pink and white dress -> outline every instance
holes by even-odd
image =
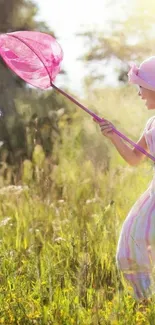
[[[155,278],[153,275],[155,263],[155,165],[153,178],[149,186],[146,191],[142,194],[133,206],[129,212],[123,224],[118,243],[117,251],[116,256],[117,267],[123,272],[124,277],[130,284],[133,288],[134,292],[134,296],[137,300],[141,299],[146,298],[151,295],[155,292],[153,284],[153,279]],[[143,133],[145,137],[150,153],[155,157],[155,115],[147,121],[146,126]]]

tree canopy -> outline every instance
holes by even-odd
[[[107,0],[107,15],[110,12],[109,20],[105,25],[103,21],[103,28],[98,31],[91,30],[80,33],[77,35],[84,37],[86,50],[84,55],[80,58],[91,67],[89,77],[91,81],[103,79],[105,78],[105,73],[104,71],[106,66],[113,64],[114,70],[113,72],[117,73],[118,81],[125,82],[127,81],[128,61],[134,61],[138,62],[150,55],[154,55],[155,47],[154,37],[155,25],[154,16],[155,8],[155,4],[152,0],[147,1],[143,0],[132,0],[128,2],[121,1],[116,3],[115,4]],[[122,9],[119,18],[117,12],[120,8]]]
[[[34,148],[36,144],[42,145],[47,155],[49,155],[52,151],[54,141],[59,132],[58,127],[58,118],[59,114],[55,113],[60,109],[66,107],[66,101],[58,94],[53,95],[52,89],[48,91],[48,95],[43,92],[42,91],[27,87],[26,83],[23,81],[8,68],[2,59],[0,59],[0,141],[0,162],[19,165],[22,160],[26,158],[31,159]],[[29,0],[0,0],[0,32],[3,33],[21,30],[36,30],[54,35],[45,22],[37,20],[38,7],[34,2]]]

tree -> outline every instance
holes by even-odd
[[[57,123],[57,119],[56,117],[46,123],[45,119],[39,120],[42,118],[39,113],[42,108],[43,111],[43,105],[47,105],[46,97],[44,100],[44,104],[40,97],[40,92],[26,87],[26,83],[23,81],[6,66],[2,59],[0,59],[0,135],[0,161],[4,160],[6,162],[10,164],[15,164],[19,165],[21,161],[27,157],[31,159],[32,152],[35,142],[35,136],[33,132],[35,129],[35,124],[34,113],[31,114],[27,108],[25,110],[26,102],[29,108],[33,105],[34,112],[37,115],[39,131],[43,125],[51,123],[51,127],[55,128]],[[38,11],[36,4],[32,1],[28,0],[0,0],[0,32],[3,33],[21,30],[32,30],[46,32],[53,35],[53,34],[45,23],[36,19],[36,15]],[[51,99],[51,107],[54,109],[58,107],[57,103],[58,97],[55,99]],[[44,147],[49,147],[46,149],[49,154],[50,146],[49,136],[48,138],[49,144],[45,144],[43,137],[40,137]],[[16,97],[21,97],[20,104],[20,111],[17,103]],[[30,142],[33,144],[30,149],[28,146],[28,139],[32,138]],[[50,129],[50,135],[53,133]]]
[[[84,37],[85,43],[86,53],[80,58],[90,66],[91,66],[91,73],[88,79],[87,76],[87,82],[92,83],[96,80],[102,80],[106,77],[104,71],[107,66],[113,64],[114,70],[117,74],[118,81],[125,83],[127,80],[127,74],[129,67],[128,62],[133,60],[137,62],[150,55],[154,55],[154,37],[155,23],[154,19],[155,5],[154,1],[136,0],[132,0],[125,3],[121,1],[120,3],[112,4],[107,1],[107,15],[109,11],[113,13],[106,24],[100,32],[92,30],[81,33],[77,35]],[[122,13],[117,18],[117,11],[122,8]]]

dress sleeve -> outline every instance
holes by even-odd
[[[152,155],[155,155],[155,126],[153,126],[153,121],[155,120],[155,116],[152,117],[148,120],[144,129],[143,133],[145,137],[146,142],[149,150]]]

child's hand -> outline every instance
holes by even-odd
[[[113,130],[113,128],[115,128],[113,124],[109,121],[105,119],[104,120],[100,122],[98,121],[94,118],[93,117],[93,121],[95,121],[100,127],[101,131],[103,135],[110,139],[114,139],[113,138],[116,134]]]

